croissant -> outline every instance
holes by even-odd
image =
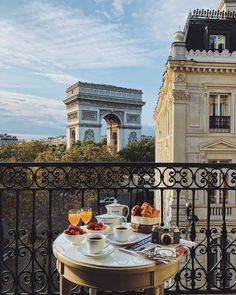
[[[150,203],[146,202],[144,202],[141,207],[141,209],[145,208],[146,207],[151,207]]]
[[[152,213],[152,217],[159,217],[160,211],[157,209],[153,208]]]
[[[152,217],[152,212],[149,210],[142,210],[141,215],[144,217]]]

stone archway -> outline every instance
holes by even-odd
[[[102,120],[105,119],[107,126],[107,144],[116,151],[118,151],[125,147],[130,142],[142,139],[141,138],[141,122],[142,108],[145,103],[142,100],[142,91],[140,90],[126,88],[108,85],[78,82],[67,89],[67,97],[64,101],[67,109],[67,149],[71,146],[74,140],[92,140],[99,142],[102,138]],[[75,136],[69,131],[73,128],[75,131]]]
[[[115,152],[119,151],[119,147],[120,143],[122,140],[121,136],[122,136],[120,129],[121,124],[121,120],[116,114],[112,113],[108,113],[102,118],[106,121],[107,125],[107,144],[111,149],[111,150]]]
[[[70,141],[71,147],[75,142],[76,141],[75,138],[76,138],[75,135],[75,130],[76,129],[72,128],[70,130]]]
[[[106,121],[107,125],[107,144],[111,150],[115,152],[119,151],[119,145],[122,140],[121,138],[122,134],[121,129],[120,131],[122,121],[121,121],[122,119],[118,117],[118,115],[114,113],[108,113],[102,118]]]

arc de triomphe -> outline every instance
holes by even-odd
[[[146,103],[142,101],[142,91],[138,90],[108,85],[97,84],[81,82],[79,82],[69,87],[66,92],[67,93],[67,97],[64,101],[67,111],[67,149],[77,140],[90,140],[98,142],[101,140],[101,134],[102,120],[104,119],[107,124],[107,144],[117,152],[130,142],[138,140],[141,138],[141,121],[142,107]]]

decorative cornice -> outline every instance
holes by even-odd
[[[180,61],[182,62],[176,61],[169,61],[170,64],[172,69],[176,72],[189,72],[210,73],[216,73],[229,74],[236,73],[236,62],[235,64],[227,63],[207,62],[187,61]]]
[[[209,50],[209,51],[204,50],[202,51],[198,50],[194,51],[195,50],[186,51],[186,60],[190,60],[206,62],[215,62],[236,63],[236,51],[231,52],[233,53],[228,52],[230,51],[226,49],[222,51],[223,52]]]
[[[114,86],[115,85],[102,84],[90,83],[78,81],[78,82],[69,87],[66,92],[68,92],[75,88],[80,87],[93,88],[105,90],[110,90],[108,91],[114,90],[112,91],[126,92],[138,94],[143,94],[142,90],[135,89],[122,87]]]

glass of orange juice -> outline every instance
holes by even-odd
[[[77,225],[79,223],[80,219],[80,214],[81,214],[79,209],[70,209],[68,213],[68,219],[70,223],[70,224],[75,225]]]
[[[81,209],[80,216],[83,222],[86,224],[91,220],[92,216],[92,209],[89,207],[84,207],[82,208]]]

